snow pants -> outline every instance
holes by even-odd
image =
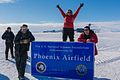
[[[23,52],[20,52],[20,53],[16,51],[15,54],[16,66],[18,73],[18,77],[24,77],[25,73],[26,64],[27,60],[27,51]]]
[[[67,38],[68,36],[70,41],[74,41],[74,29],[72,28],[63,28],[63,38],[62,36],[63,41],[67,41]]]
[[[10,48],[10,50],[12,59],[14,57],[13,52],[13,43],[11,41],[10,43],[6,42],[5,45],[6,45],[5,56],[7,60],[8,58],[8,54]]]

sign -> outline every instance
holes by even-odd
[[[88,43],[70,42],[32,42],[31,53],[31,59],[32,57],[31,63],[31,67],[32,75],[43,76],[55,77],[66,78],[72,79],[89,80],[93,80],[94,72],[94,44],[92,43]]]

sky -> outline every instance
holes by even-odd
[[[68,9],[72,9],[74,13],[78,7],[79,7],[80,3],[84,3],[84,7],[82,8],[81,9],[75,21],[76,23],[83,22],[97,22],[114,21],[120,21],[120,0],[0,0],[0,24],[9,23],[39,23],[54,22],[56,23],[61,22],[61,23],[63,22],[63,18],[59,11],[56,7],[56,6],[58,3],[65,13]]]

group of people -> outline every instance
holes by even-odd
[[[17,71],[18,71],[18,76],[19,80],[23,80],[25,79],[24,77],[26,64],[28,56],[28,53],[27,53],[29,50],[30,42],[34,41],[35,39],[31,32],[29,31],[28,26],[29,25],[23,24],[18,32],[16,36],[14,34],[11,29],[11,27],[8,27],[6,31],[4,33],[3,32],[2,39],[5,40],[6,49],[5,52],[5,57],[7,61],[8,59],[8,53],[10,48],[11,53],[11,57],[14,58],[15,58]],[[15,56],[13,53],[13,46],[15,43]]]
[[[29,50],[30,42],[34,41],[35,39],[31,32],[29,31],[28,26],[29,25],[23,24],[15,37],[14,33],[11,31],[11,27],[8,27],[7,29],[2,36],[2,39],[7,41],[4,43],[6,44],[5,57],[7,61],[8,59],[8,52],[10,48],[11,53],[11,57],[14,58],[15,58],[16,62],[16,66],[18,73],[18,77],[20,80],[24,80],[24,76],[25,72],[26,63],[28,56],[27,50],[28,52]],[[84,5],[83,3],[81,4],[80,5],[77,10],[73,15],[73,13],[71,9],[68,10],[67,13],[64,13],[64,12],[58,4],[57,7],[61,13],[64,19],[63,35],[62,36],[63,41],[67,41],[67,37],[69,37],[69,40],[72,42],[74,42],[74,21],[80,10]],[[86,26],[85,25],[84,30],[82,34],[81,33],[78,39],[78,42],[82,42],[86,43],[88,42],[92,42],[96,44],[98,41],[97,35],[95,34],[93,30],[90,29],[90,26]],[[13,53],[13,46],[15,43],[15,56]],[[97,55],[98,54],[97,49],[95,44],[95,55]]]
[[[79,12],[84,5],[82,2],[74,14],[73,13],[71,9],[68,9],[67,13],[66,14],[58,4],[57,7],[61,13],[64,19],[63,36],[62,39],[64,40],[62,41],[67,41],[67,37],[69,37],[69,39],[72,43],[74,40],[74,21]],[[98,43],[98,39],[96,34],[95,34],[93,30],[90,29],[90,23],[89,25],[84,27],[84,32],[79,36],[78,41],[79,42],[86,42],[84,43],[88,42],[92,42],[95,43],[95,55],[97,55],[98,54],[96,46],[96,43]]]

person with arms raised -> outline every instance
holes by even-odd
[[[64,23],[63,32],[63,36],[62,37],[63,41],[67,41],[67,37],[69,37],[70,41],[74,41],[74,21],[80,10],[83,6],[85,4],[81,3],[77,10],[73,15],[73,13],[71,9],[68,9],[67,13],[64,13],[60,6],[58,4],[57,7],[61,13],[64,19]]]

